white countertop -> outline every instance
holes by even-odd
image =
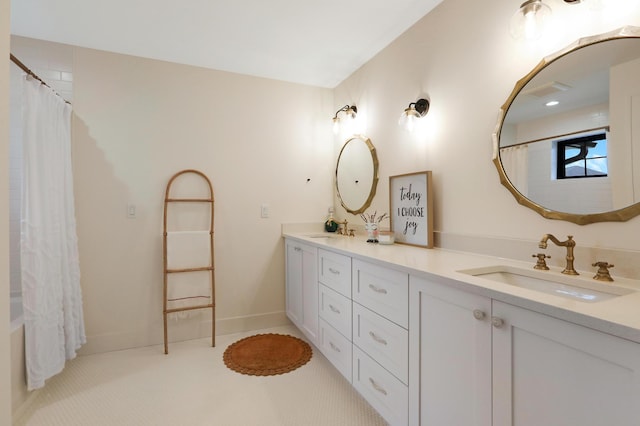
[[[456,271],[499,265],[511,266],[524,269],[532,269],[535,264],[535,259],[521,262],[508,259],[436,248],[430,249],[399,244],[386,245],[367,243],[363,236],[350,237],[318,232],[290,232],[284,231],[283,236],[322,248],[364,260],[372,260],[382,263],[386,266],[428,279],[435,276],[445,278],[448,284],[481,295],[529,309],[640,343],[640,281],[617,277],[612,275],[615,281],[609,285],[634,289],[633,293],[598,302],[590,303],[565,298],[462,273]],[[579,271],[581,279],[590,279],[594,275],[594,271]],[[561,268],[551,267],[545,274],[561,276]]]

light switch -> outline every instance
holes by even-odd
[[[267,204],[262,204],[261,207],[261,218],[268,218],[269,216],[269,205]]]
[[[136,218],[136,208],[135,204],[128,204],[127,207],[127,217],[130,218]]]

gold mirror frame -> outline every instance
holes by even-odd
[[[354,135],[346,141],[341,150],[337,161],[335,175],[335,185],[337,194],[343,208],[348,212],[355,215],[363,213],[370,205],[376,193],[377,188],[379,163],[376,151],[376,149],[369,138],[361,135]],[[340,193],[338,181],[338,170],[340,165],[340,161],[345,148],[350,142],[357,139],[363,141],[366,145],[372,158],[373,168],[373,179],[368,197],[362,206],[356,209],[355,210],[346,205]]]
[[[555,211],[542,206],[527,198],[516,189],[507,176],[501,162],[500,155],[500,136],[507,112],[514,100],[526,84],[543,69],[559,59],[575,51],[588,46],[616,39],[635,38],[640,38],[640,27],[625,26],[617,30],[595,36],[582,38],[565,48],[544,58],[533,70],[517,82],[511,94],[500,110],[496,129],[493,135],[493,162],[497,169],[501,184],[505,186],[516,199],[518,203],[535,211],[547,219],[563,220],[582,225],[599,222],[613,221],[626,221],[640,214],[640,202],[631,205],[624,208],[607,212],[591,214],[575,214]]]

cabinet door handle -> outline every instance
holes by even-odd
[[[378,385],[374,379],[370,377],[369,380],[373,388],[380,393],[386,396],[387,395],[387,391],[379,385]]]
[[[375,334],[374,332],[370,331],[369,334],[372,339],[377,342],[384,345],[387,345],[387,341],[384,339]]]
[[[332,273],[336,275],[339,275],[340,273],[340,271],[332,268],[328,268],[328,270]]]
[[[484,311],[477,309],[473,311],[473,315],[475,319],[480,320],[481,320],[485,319],[486,315],[486,314]]]
[[[332,304],[329,304],[329,307],[331,311],[337,314],[340,314],[341,313],[339,309],[335,308]]]
[[[302,251],[301,247],[296,246],[295,248],[294,246],[294,250],[297,252],[298,252]]]
[[[492,325],[496,328],[500,328],[504,325],[504,321],[502,318],[496,317],[492,317],[492,321],[491,319]]]
[[[380,288],[372,284],[369,284],[369,288],[375,292],[378,293],[383,294],[387,294],[387,290],[383,288]]]
[[[339,353],[342,351],[336,346],[336,344],[335,346],[333,342],[329,342],[330,347],[335,351]]]

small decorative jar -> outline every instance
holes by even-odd
[[[387,245],[394,244],[394,233],[390,231],[380,231],[378,236],[378,240],[379,244],[383,244]]]
[[[373,223],[365,223],[365,228],[367,232],[368,237],[367,242],[374,243],[378,243],[378,225],[379,224],[371,222]]]

